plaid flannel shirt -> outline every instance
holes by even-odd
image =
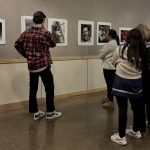
[[[56,45],[56,43],[52,36],[52,34],[48,31],[46,31],[43,27],[39,28],[35,27],[31,27],[31,28],[27,30],[21,34],[17,41],[16,41],[14,46],[19,53],[24,57],[27,58],[28,65],[28,69],[31,71],[40,69],[46,67],[52,63],[51,55],[50,54],[49,47],[55,47]]]

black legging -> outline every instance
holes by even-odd
[[[113,102],[113,95],[111,94],[114,80],[116,70],[111,70],[103,69],[103,72],[106,84],[107,84],[107,97],[108,97],[110,102]]]

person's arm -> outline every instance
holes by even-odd
[[[98,51],[99,53],[99,55],[100,59],[104,60],[107,55],[108,55],[110,51],[110,47],[111,48],[109,43],[107,43],[102,49]]]
[[[47,35],[47,40],[49,44],[49,48],[50,47],[52,48],[56,46],[56,42],[53,37],[51,33],[49,31]]]
[[[114,65],[116,68],[116,66],[118,62],[117,62],[119,58],[119,46],[118,46],[115,51],[112,59],[112,63],[111,61],[112,65]]]
[[[23,40],[23,36],[22,33],[15,43],[15,45],[14,46],[17,51],[25,58],[27,58],[26,55],[26,54],[23,47],[22,38]]]

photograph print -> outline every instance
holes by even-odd
[[[106,37],[107,32],[110,28],[111,30],[111,23],[103,22],[97,22],[97,45],[103,45],[107,43],[108,43],[108,39]]]
[[[83,21],[79,20],[78,23],[78,45],[94,45],[94,22],[92,21]]]
[[[126,38],[129,32],[132,28],[128,28],[120,27],[119,30],[119,34],[120,44],[126,43]]]
[[[22,33],[28,29],[35,25],[32,19],[33,19],[33,16],[21,16],[21,33]]]
[[[56,41],[57,45],[56,43],[56,46],[67,46],[67,21],[68,20],[64,19],[48,18],[48,32],[49,30]]]
[[[1,19],[0,17],[0,44],[5,44],[5,19]]]

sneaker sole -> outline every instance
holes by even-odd
[[[57,118],[62,116],[62,113],[60,116],[50,117],[49,118],[47,117],[45,118],[49,120],[52,119]]]
[[[45,115],[45,113],[38,118],[33,118],[34,121],[35,119],[35,121],[39,119]]]
[[[124,143],[117,141],[113,140],[113,138],[111,138],[112,141],[123,146],[127,145],[127,141],[126,143]]]
[[[136,138],[141,138],[141,136],[139,137],[127,132],[126,130],[126,134],[127,134]]]

